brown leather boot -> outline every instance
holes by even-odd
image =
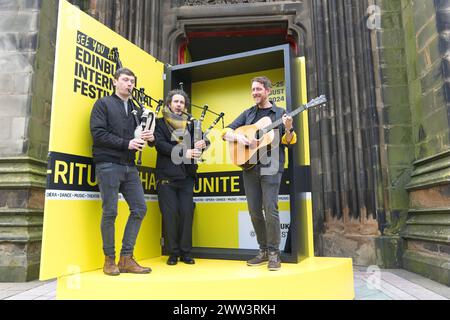
[[[135,260],[133,256],[121,256],[119,262],[119,269],[121,273],[126,273],[143,274],[147,274],[151,272],[151,268],[148,268],[140,266]]]
[[[120,272],[118,267],[115,263],[115,257],[111,257],[105,256],[105,261],[103,269],[104,274],[111,276],[116,276],[120,275]]]

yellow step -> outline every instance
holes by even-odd
[[[130,299],[161,300],[277,300],[354,299],[353,275],[352,260],[344,258],[308,258],[297,264],[291,264],[283,263],[280,271],[268,271],[267,266],[249,267],[242,261],[206,260],[196,259],[196,265],[187,265],[179,262],[175,267],[166,265],[167,257],[161,257],[139,262],[142,266],[150,266],[153,270],[151,274],[145,275],[123,274],[116,277],[105,276],[100,270],[58,278],[57,299],[66,300],[89,300],[93,299],[106,300],[126,300]]]

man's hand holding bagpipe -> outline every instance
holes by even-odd
[[[129,142],[128,150],[133,150],[142,151],[142,150],[145,145],[145,141],[143,139],[139,138],[136,138],[132,140]]]
[[[186,158],[189,159],[199,160],[200,159],[202,155],[202,151],[198,149],[188,149],[186,152]]]
[[[198,150],[202,150],[206,149],[207,145],[206,141],[204,140],[200,140],[195,143],[194,148]]]
[[[155,137],[153,132],[149,130],[143,130],[141,134],[140,138],[136,138],[134,139],[129,142],[129,150],[133,150],[142,151],[144,147],[146,142],[148,143],[152,143],[155,141]]]
[[[141,135],[141,139],[149,143],[153,143],[155,140],[154,132],[150,130],[144,130]]]
[[[154,142],[155,140],[154,132],[150,130],[145,130],[140,133],[140,137],[138,137],[130,141],[129,145],[129,149],[132,150],[142,151],[143,147],[144,147],[146,142],[150,144]]]
[[[198,140],[194,145],[194,149],[188,149],[186,153],[186,158],[190,159],[199,160],[200,160],[203,152],[203,150],[207,148],[207,144],[205,140]]]

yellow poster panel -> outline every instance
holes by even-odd
[[[279,69],[267,70],[262,72],[245,74],[229,77],[192,83],[192,98],[193,104],[202,105],[206,103],[214,109],[225,113],[224,122],[225,126],[229,125],[236,118],[245,110],[254,105],[254,103],[251,92],[251,79],[263,75],[267,76],[273,83],[273,89],[269,99],[275,102],[278,107],[286,108],[286,103],[284,77],[284,68]],[[235,171],[240,170],[238,167],[232,164],[229,156],[228,144],[221,139],[221,126],[219,123],[208,137],[211,141],[212,148],[206,151],[204,155],[206,161],[206,165],[200,165],[200,172],[212,172]],[[209,112],[204,121],[204,129],[215,120],[215,115]],[[196,118],[200,117],[201,110],[195,108],[192,115]]]
[[[163,98],[163,78],[164,65],[156,59],[67,2],[62,0],[59,5],[58,31],[56,49],[50,140],[50,154],[46,195],[40,278],[42,280],[101,268],[104,260],[100,230],[101,212],[101,202],[96,184],[92,162],[92,139],[89,127],[90,113],[96,100],[113,92],[113,75],[117,67],[112,54],[114,48],[118,48],[123,65],[134,71],[137,77],[137,89],[144,88],[146,94],[157,100]],[[156,155],[154,150],[147,148],[144,152],[141,177],[146,194],[148,209],[136,245],[135,256],[139,259],[152,258],[160,255],[161,221],[155,194],[155,182],[154,171]],[[122,200],[119,200],[119,214],[116,224],[116,253],[120,252],[122,236],[129,213],[128,205]],[[145,107],[150,107],[150,100],[148,100]]]

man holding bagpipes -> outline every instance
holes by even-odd
[[[192,248],[192,232],[194,205],[193,200],[193,191],[198,167],[197,163],[207,145],[203,137],[195,142],[193,138],[195,134],[193,120],[191,116],[185,112],[189,105],[189,98],[183,90],[173,90],[168,94],[163,111],[163,118],[157,119],[155,132],[157,156],[156,172],[159,206],[162,213],[164,229],[164,244],[169,255],[167,265],[177,265],[178,259],[187,264],[195,264],[194,259],[189,255]]]
[[[143,111],[136,108],[130,99],[136,78],[133,72],[126,68],[119,68],[114,75],[115,93],[110,96],[99,99],[95,104],[92,111],[90,121],[90,127],[93,140],[93,157],[96,169],[96,175],[102,199],[102,216],[101,229],[105,262],[103,270],[106,275],[116,276],[122,273],[134,273],[141,274],[150,273],[151,269],[140,266],[134,259],[133,254],[136,239],[147,210],[143,188],[135,162],[135,153],[142,150],[146,142],[153,143],[156,139],[150,130],[142,130],[139,137],[135,137],[135,129],[140,124],[136,122],[136,116],[141,117]],[[116,266],[115,245],[115,222],[117,215],[117,210],[119,193],[122,193],[130,209],[130,214],[123,237],[119,263]]]

